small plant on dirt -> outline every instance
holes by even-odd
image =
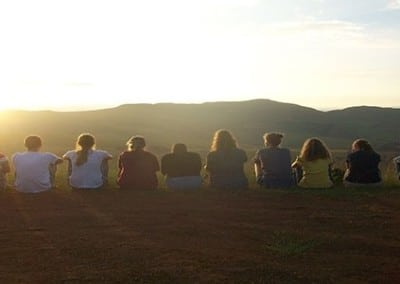
[[[336,168],[334,168],[331,169],[331,176],[332,182],[336,185],[337,185],[341,184],[343,180],[344,174],[345,173],[343,169],[334,167]]]
[[[317,245],[317,241],[313,240],[306,240],[292,233],[284,232],[273,232],[271,238],[270,242],[264,246],[265,251],[266,250],[272,251],[284,256],[289,256],[300,255],[313,248]]]

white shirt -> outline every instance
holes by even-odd
[[[69,178],[69,182],[72,187],[79,188],[97,188],[103,186],[103,177],[101,169],[101,166],[104,160],[113,158],[108,152],[99,150],[89,150],[88,155],[87,161],[83,164],[78,166],[76,164],[77,157],[77,153],[74,149],[73,151],[69,151],[63,155],[63,159],[69,159],[71,162],[72,170],[71,174]]]
[[[49,166],[61,158],[51,153],[33,152],[27,152],[17,153],[13,155],[12,159],[15,169],[16,175],[15,186],[17,191],[29,193],[35,193],[45,191],[51,189],[52,186],[50,178],[50,173]]]

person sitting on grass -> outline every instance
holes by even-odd
[[[288,149],[279,147],[282,141],[283,135],[278,133],[266,133],[263,137],[266,148],[257,151],[254,160],[255,172],[257,183],[266,188],[287,188],[293,186],[294,182],[291,165],[291,155]]]
[[[18,192],[36,193],[49,190],[55,186],[54,183],[57,164],[62,163],[62,159],[54,154],[46,152],[44,153],[40,152],[42,145],[42,139],[38,136],[32,135],[25,138],[24,143],[27,151],[20,153],[16,153],[13,155],[12,160],[15,170],[15,187]]]
[[[202,179],[200,175],[202,165],[200,155],[196,153],[192,152],[188,152],[185,144],[179,143],[172,146],[172,153],[167,154],[162,157],[161,162],[161,173],[166,176],[166,184],[169,189],[199,189],[202,185]]]
[[[0,190],[2,190],[6,189],[7,183],[6,174],[10,172],[10,166],[8,158],[4,154],[0,153]]]
[[[146,143],[144,137],[140,136],[133,136],[127,141],[128,150],[120,154],[118,164],[119,171],[118,172],[117,182],[121,189],[134,190],[153,190],[157,189],[158,183],[156,172],[160,170],[158,161],[155,155],[145,150]]]
[[[246,189],[248,186],[248,181],[244,171],[244,164],[247,160],[247,156],[244,150],[238,148],[237,142],[231,133],[227,130],[222,129],[215,132],[212,143],[210,152],[208,153],[205,168],[208,171],[210,179],[210,186],[214,188],[227,189]]]
[[[379,164],[381,160],[380,155],[374,151],[372,147],[367,140],[362,139],[358,139],[353,142],[352,147],[352,152],[347,156],[346,163],[346,170],[343,183],[344,183],[345,187],[367,187],[382,186],[381,172],[380,174]]]
[[[95,137],[87,133],[79,135],[76,144],[76,150],[68,151],[63,155],[63,159],[68,160],[68,174],[70,186],[74,189],[99,189],[103,187],[107,184],[108,170],[108,160],[112,159],[112,157],[108,152],[95,149]]]
[[[330,169],[332,164],[332,159],[331,154],[328,148],[323,141],[317,138],[310,138],[305,141],[302,147],[300,154],[294,162],[293,161],[292,167],[296,169],[299,174],[299,180],[298,185],[303,188],[328,188],[332,187],[333,183],[330,177]]]

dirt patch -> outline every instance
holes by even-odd
[[[204,191],[187,193],[177,192],[139,192],[112,190],[94,191],[71,191],[60,189],[51,192],[29,195],[9,191],[0,193],[0,257],[0,283],[36,283],[40,282],[73,283],[125,282],[148,283],[338,283],[395,283],[400,281],[400,193],[394,190],[382,192],[300,192],[250,190],[246,192],[226,192]]]

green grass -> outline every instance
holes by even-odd
[[[301,255],[305,253],[313,248],[318,245],[318,241],[311,239],[305,239],[296,234],[282,231],[276,231],[272,233],[269,243],[264,246],[265,250],[273,252],[283,256],[290,256]]]

